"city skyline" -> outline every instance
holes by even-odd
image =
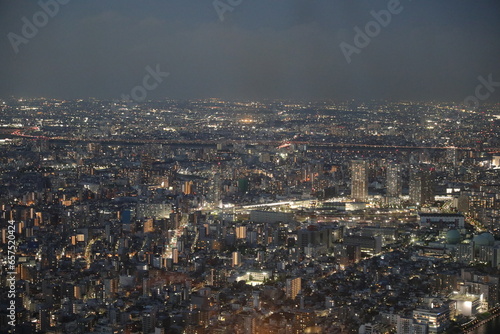
[[[370,101],[365,103],[276,101],[170,100],[136,102],[96,100],[6,99],[1,101],[0,128],[0,234],[2,305],[0,312],[0,331],[14,328],[21,333],[87,333],[262,334],[273,332],[284,334],[368,334],[374,331],[432,334],[447,330],[472,333],[497,327],[500,310],[500,189],[498,183],[500,170],[499,105],[487,104],[473,111],[452,103]]]

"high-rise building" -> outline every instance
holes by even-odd
[[[178,264],[179,260],[179,252],[178,248],[173,248],[172,251],[172,258],[173,264]]]
[[[311,226],[306,229],[302,229],[297,232],[298,239],[297,246],[303,249],[308,246],[320,246],[320,245],[325,247],[325,249],[332,246],[333,241],[331,241],[330,234],[332,234],[332,229],[327,228],[323,228],[319,229],[314,226]]]
[[[247,237],[247,227],[243,225],[241,225],[236,227],[236,238],[239,239],[246,239]]]
[[[235,267],[240,266],[241,264],[241,253],[236,251],[232,253],[232,266]]]
[[[50,314],[48,310],[41,309],[40,311],[39,309],[39,327],[40,331],[45,332],[49,330],[50,326]]]
[[[220,202],[222,197],[221,190],[222,185],[222,181],[220,173],[213,171],[213,175],[212,180],[210,186],[210,193],[211,201],[215,206],[219,206],[221,204]]]
[[[401,166],[398,164],[392,164],[387,167],[386,176],[386,184],[387,188],[386,192],[386,196],[390,198],[396,198],[400,196],[402,191],[401,172]]]
[[[183,192],[188,195],[193,193],[193,181],[185,181],[183,187]]]
[[[446,161],[454,166],[456,166],[458,161],[457,160],[457,148],[455,147],[451,147],[446,150]]]
[[[351,182],[351,196],[354,200],[363,202],[367,200],[368,194],[368,163],[363,160],[351,160],[351,173],[352,177]]]
[[[244,316],[243,314],[244,326],[244,332],[242,333],[249,334],[254,334],[258,332],[256,330],[257,326],[257,319],[254,315],[250,314],[245,314]]]
[[[423,165],[411,171],[409,188],[410,202],[411,202],[417,205],[421,205],[435,201],[434,200],[434,187],[435,171],[433,167]]]
[[[309,327],[313,327],[315,324],[315,314],[313,311],[309,310],[301,310],[294,312],[295,317],[292,324],[292,329],[291,333],[296,334],[306,333],[308,332],[307,328]]]
[[[290,278],[286,280],[286,297],[291,299],[295,299],[296,296],[300,293],[301,289],[301,279],[302,278],[299,277],[295,278]]]
[[[154,329],[155,319],[155,314],[153,310],[149,309],[148,309],[142,313],[142,332],[145,333],[150,333],[155,330]]]

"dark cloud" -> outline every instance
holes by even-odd
[[[245,0],[231,12],[226,12],[221,22],[210,0],[184,1],[73,0],[59,8],[59,12],[15,53],[6,34],[12,32],[21,35],[22,17],[30,19],[41,9],[36,1],[15,1],[0,1],[0,60],[0,96],[41,96],[65,98],[87,97],[118,98],[142,82],[148,65],[153,67],[157,64],[171,74],[156,89],[147,93],[150,98],[191,98],[212,97],[235,98],[370,98],[460,100],[473,93],[479,75],[486,76],[491,73],[500,82],[500,43],[498,37],[500,30],[500,4],[494,0],[465,1],[449,0],[435,1],[427,0],[415,1],[401,0],[402,12],[393,16],[390,24],[382,29],[360,53],[352,55],[352,62],[348,64],[339,46],[342,41],[353,44],[355,26],[362,28],[373,19],[369,11],[386,9],[389,1],[293,0]],[[500,90],[491,97],[498,100]]]

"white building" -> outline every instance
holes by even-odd
[[[482,295],[464,294],[457,294],[450,297],[450,299],[456,302],[456,311],[457,315],[460,314],[468,317],[472,317],[479,313],[483,311],[482,306],[482,301],[483,297]]]

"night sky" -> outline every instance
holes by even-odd
[[[474,92],[480,75],[486,78],[491,74],[494,81],[499,83],[487,101],[500,101],[500,0],[401,0],[398,7],[396,0],[217,0],[233,10],[224,12],[221,19],[211,0],[64,0],[53,17],[38,13],[42,10],[37,1],[0,0],[0,97],[100,98],[117,99],[142,83],[148,68],[158,67],[169,75],[147,92],[147,99],[184,98],[264,99],[271,98],[321,99],[372,99],[445,100],[462,101]],[[343,41],[355,48],[355,26],[364,31],[367,24],[373,28],[369,42],[350,55],[349,64],[340,46]],[[391,14],[390,22],[381,26],[370,12],[385,10],[392,6],[397,13]],[[34,22],[35,17],[40,25],[37,32],[23,37],[23,25]],[[41,0],[43,4],[57,0]]]

